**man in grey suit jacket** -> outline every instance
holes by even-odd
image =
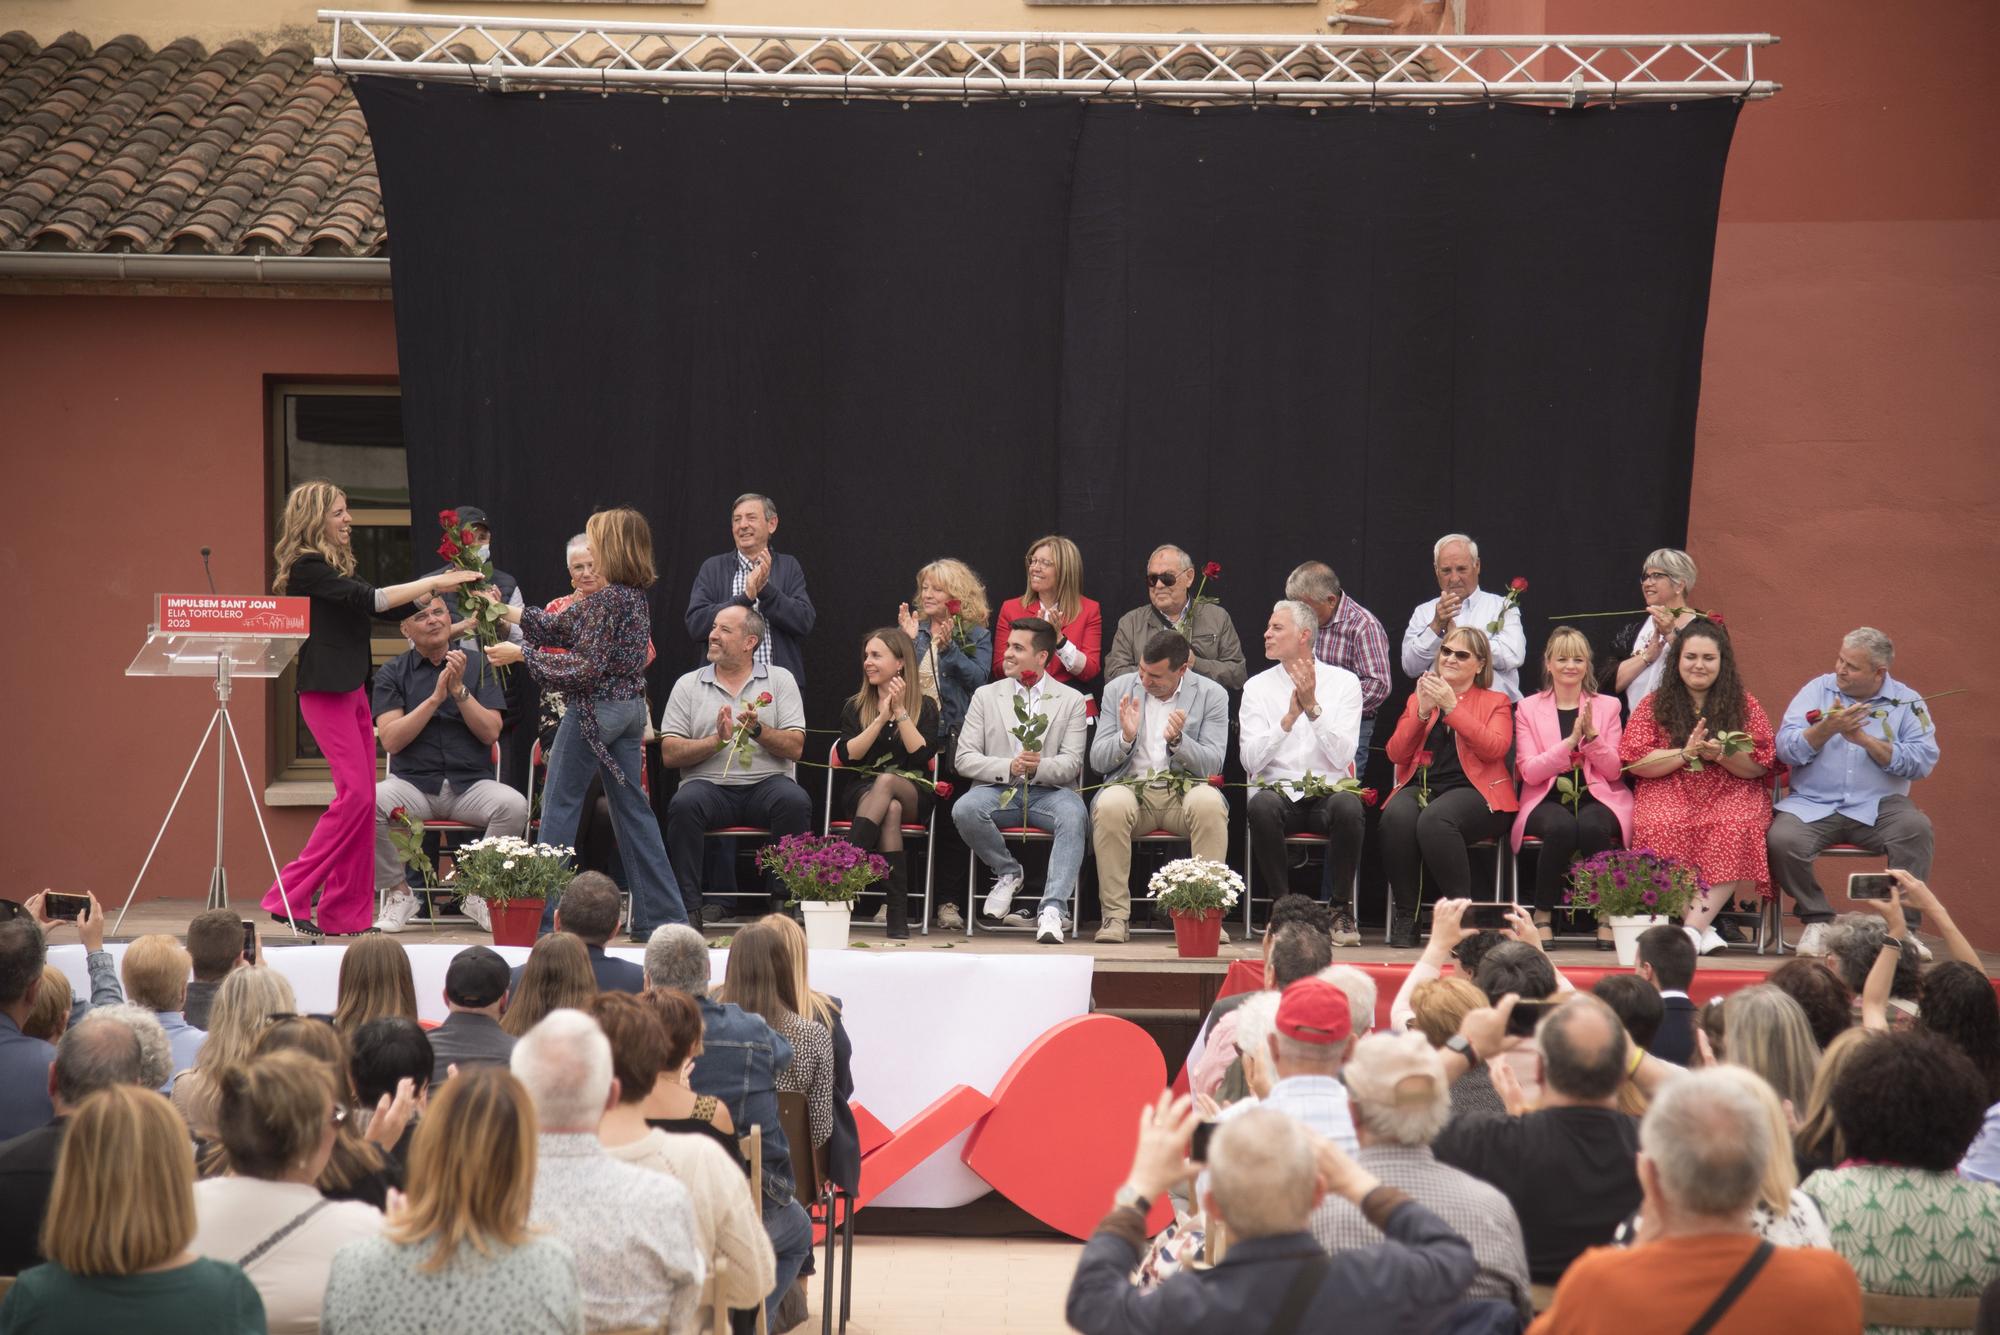
[[[1091,765],[1105,779],[1091,810],[1103,920],[1095,939],[1100,943],[1127,941],[1130,906],[1129,883],[1133,833],[1159,830],[1189,837],[1195,857],[1221,862],[1226,860],[1228,808],[1220,790],[1207,781],[1221,771],[1228,740],[1227,691],[1207,676],[1193,672],[1190,642],[1174,629],[1156,631],[1143,645],[1138,668],[1108,682],[1090,755]]]
[[[1056,629],[1041,618],[1023,618],[1012,622],[1003,654],[1003,678],[973,692],[961,730],[954,762],[960,776],[977,784],[958,798],[952,816],[965,842],[997,878],[983,908],[986,918],[1002,918],[1024,881],[1022,865],[1009,851],[1001,828],[1027,825],[1053,834],[1047,880],[1035,923],[1038,942],[1059,945],[1067,929],[1065,917],[1082,863],[1089,827],[1089,812],[1077,790],[1083,769],[1087,726],[1084,696],[1045,674],[1056,645]]]

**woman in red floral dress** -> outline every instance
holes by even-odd
[[[1710,889],[1685,915],[1684,924],[1702,954],[1726,944],[1710,925],[1718,910],[1753,884],[1761,897],[1771,894],[1765,839],[1773,808],[1767,775],[1775,760],[1774,729],[1758,701],[1743,688],[1727,631],[1700,616],[1681,630],[1668,653],[1669,664],[1654,692],[1633,711],[1620,742],[1620,755],[1636,780],[1631,846],[1655,851],[1695,867]],[[1719,735],[1731,732],[1748,733],[1752,748],[1725,756]]]

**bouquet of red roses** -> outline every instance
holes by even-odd
[[[490,562],[479,555],[472,527],[462,526],[456,509],[440,511],[438,518],[444,534],[436,552],[450,567],[477,572],[481,580],[459,586],[456,592],[457,608],[461,620],[468,621],[482,652],[498,642],[501,637],[502,608],[498,602],[483,595],[479,590],[491,588],[494,570]],[[506,682],[506,667],[496,665],[493,670]]]

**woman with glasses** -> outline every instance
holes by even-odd
[[[1004,671],[1003,659],[1010,625],[1021,618],[1039,617],[1058,629],[1058,643],[1047,667],[1049,677],[1087,692],[1101,671],[1102,614],[1098,603],[1081,595],[1082,559],[1076,544],[1066,537],[1051,535],[1036,540],[1026,552],[1026,591],[1020,597],[1007,600],[999,611],[993,636],[992,676],[997,679]]]
[[[1512,711],[1505,693],[1494,690],[1490,642],[1478,627],[1453,627],[1440,643],[1433,669],[1422,674],[1384,751],[1395,766],[1395,786],[1383,810],[1379,835],[1393,899],[1388,945],[1404,949],[1419,945],[1416,922],[1424,898],[1468,898],[1471,886],[1470,845],[1507,834],[1519,801],[1505,762],[1515,734]]]
[[[1675,549],[1658,549],[1647,556],[1642,566],[1641,593],[1648,617],[1625,628],[1613,642],[1612,690],[1624,694],[1629,712],[1657,688],[1663,669],[1663,660],[1669,641],[1698,614],[1686,604],[1696,583],[1697,569],[1688,553]]]

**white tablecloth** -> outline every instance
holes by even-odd
[[[958,1083],[990,1093],[1021,1050],[1055,1024],[1089,1010],[1091,959],[1070,955],[979,955],[960,949],[932,949],[919,939],[903,950],[823,950],[812,952],[813,986],[842,1000],[844,1021],[853,1045],[854,1098],[892,1130]],[[988,1189],[960,1160],[962,1135],[878,1198],[884,1206],[950,1207],[974,1200]],[[330,943],[301,947],[270,945],[264,961],[287,976],[303,1012],[332,1012],[343,945]],[[421,1016],[431,1021],[444,1018],[443,981],[450,959],[463,946],[430,944],[408,933],[402,940],[410,957]],[[52,948],[48,958],[67,974],[78,996],[89,995],[82,946],[66,945]],[[610,954],[640,962],[642,947],[612,947]],[[711,955],[713,981],[721,983],[726,954]],[[499,948],[512,964],[526,959],[526,948]],[[106,948],[121,957],[123,945]]]

